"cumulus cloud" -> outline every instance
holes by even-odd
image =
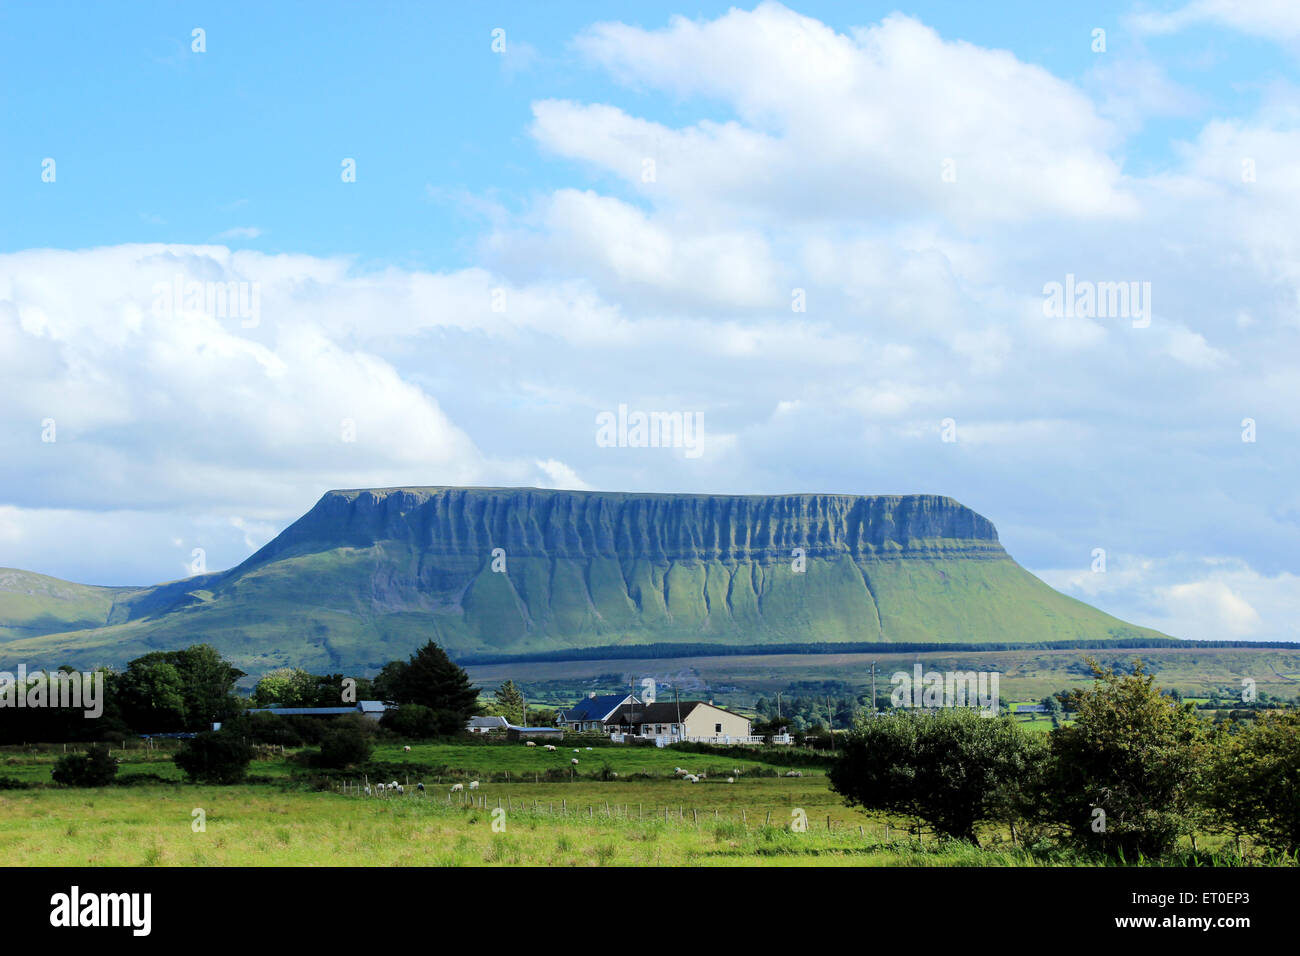
[[[1146,61],[1115,61],[1074,85],[1008,53],[954,40],[905,15],[841,32],[771,2],[701,21],[676,18],[660,29],[601,23],[576,38],[580,54],[615,81],[606,102],[539,98],[527,127],[538,150],[578,161],[571,180],[508,211],[491,197],[457,197],[486,212],[473,264],[452,271],[363,266],[349,259],[170,244],[0,255],[0,434],[7,456],[0,480],[0,562],[110,584],[173,578],[200,546],[214,569],[233,564],[331,487],[471,483],[656,491],[944,493],[991,517],[1012,554],[1059,586],[1125,618],[1182,636],[1287,636],[1300,498],[1278,488],[1300,465],[1300,383],[1291,366],[1300,333],[1300,116],[1280,88],[1252,115],[1207,118],[1162,167],[1140,176],[1125,172],[1126,139],[1151,116],[1198,116],[1202,106]],[[620,405],[703,415],[703,450],[598,448],[593,416]],[[1105,312],[1049,314],[1043,289],[1067,281],[1150,284],[1149,324]],[[1095,546],[1144,559],[1116,559],[1105,576],[1086,572]],[[1134,81],[1148,91],[1140,103],[1117,96]],[[1255,442],[1242,441],[1244,418],[1256,421]],[[943,441],[943,420],[954,420],[956,442]],[[47,419],[58,440],[41,441]]]

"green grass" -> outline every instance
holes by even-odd
[[[993,826],[981,830],[982,848],[911,834],[914,821],[849,809],[829,788],[824,774],[803,767],[803,778],[745,776],[744,770],[763,765],[757,756],[721,758],[649,748],[582,749],[580,762],[596,754],[627,772],[656,775],[605,781],[581,774],[571,781],[528,782],[528,769],[571,758],[573,749],[550,755],[516,744],[413,744],[410,752],[386,742],[374,755],[382,763],[447,767],[458,780],[479,772],[518,775],[511,783],[484,781],[477,790],[452,792],[445,779],[425,778],[426,790],[378,798],[355,793],[361,772],[337,776],[326,789],[316,789],[282,756],[255,762],[251,768],[259,782],[230,787],[196,786],[181,782],[168,753],[134,748],[122,755],[121,780],[152,773],[171,781],[80,790],[49,785],[49,772],[63,748],[6,748],[0,755],[0,775],[39,785],[32,789],[0,790],[0,840],[15,851],[5,858],[14,865],[217,866],[387,865],[942,866],[1096,865],[1065,852],[1031,853]],[[696,784],[670,777],[674,765],[698,771],[717,762],[743,771],[732,785],[720,773]],[[1224,837],[1201,837],[1202,852],[1223,853]],[[191,828],[196,808],[206,815],[205,833]],[[58,853],[48,853],[51,838],[57,839]]]

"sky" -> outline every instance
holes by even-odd
[[[1298,640],[1300,331],[1300,5],[1278,0],[1174,0],[1158,3],[691,4],[255,4],[0,4],[0,564],[90,584],[150,584],[238,564],[332,488],[467,484],[721,493],[947,494],[991,519],[1012,556],[1052,585],[1125,619],[1184,638]],[[608,447],[596,421],[622,407],[701,422],[699,447]]]

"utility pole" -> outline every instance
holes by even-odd
[[[872,713],[875,714],[877,709],[876,686],[876,662],[874,659],[871,666],[872,686]]]

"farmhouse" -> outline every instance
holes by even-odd
[[[502,716],[472,716],[465,727],[470,733],[483,734],[505,731],[509,725],[507,719]]]
[[[695,701],[667,701],[647,704],[636,702],[624,703],[606,722],[607,730],[638,736],[724,744],[756,742],[760,739],[752,737],[750,719],[714,706],[711,702]]]
[[[578,703],[557,715],[557,724],[573,732],[595,731],[604,732],[609,729],[606,725],[610,718],[621,706],[629,704],[640,705],[640,701],[633,694],[597,696],[594,692]]]

